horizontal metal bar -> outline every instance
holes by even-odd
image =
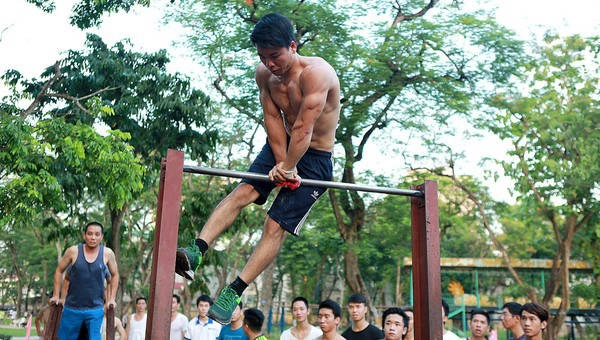
[[[302,185],[309,186],[330,188],[351,190],[369,192],[407,196],[418,197],[424,197],[423,192],[416,190],[411,190],[391,188],[380,187],[363,185],[351,183],[306,179],[302,179]],[[199,166],[183,165],[183,172],[201,174],[212,175],[226,177],[251,179],[268,182],[271,181],[267,175],[255,173],[211,168]]]

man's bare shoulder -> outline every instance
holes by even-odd
[[[328,75],[333,75],[337,78],[336,72],[332,66],[324,59],[320,57],[302,57],[305,65],[304,72],[309,71],[315,71],[324,73]]]
[[[78,245],[74,245],[67,248],[67,250],[65,252],[63,257],[69,259],[74,258],[72,257],[76,258],[78,253]]]
[[[115,259],[115,255],[113,250],[110,248],[105,246],[104,249],[104,257],[108,259],[108,260],[112,260]]]
[[[309,85],[315,83],[328,86],[330,88],[339,88],[339,79],[333,67],[326,61],[322,58],[318,57],[305,57],[304,62],[304,67],[300,76],[300,81],[301,85]]]
[[[334,339],[339,340],[347,340],[344,337],[339,334],[335,334],[335,335]],[[324,335],[322,335],[316,338],[314,339],[317,340],[324,340],[329,339]]]
[[[268,69],[264,64],[261,63],[257,65],[255,72],[255,79],[256,81],[259,85],[267,83],[269,79],[272,75],[270,71]]]

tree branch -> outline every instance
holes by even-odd
[[[451,152],[451,158],[449,162],[450,164],[451,174],[444,173],[443,168],[432,169],[430,168],[412,168],[413,171],[424,170],[442,177],[450,178],[454,184],[465,193],[470,201],[475,204],[481,217],[484,227],[486,230],[495,247],[500,251],[502,257],[509,271],[518,284],[526,288],[527,290],[527,295],[534,301],[536,301],[535,290],[530,285],[523,281],[512,265],[510,256],[495,234],[489,221],[488,216],[482,204],[473,192],[463,183],[457,177],[455,173],[453,157]]]
[[[384,128],[387,124],[384,120],[383,122],[382,119],[387,113],[391,107],[397,96],[391,96],[386,105],[378,115],[375,120],[373,124],[371,124],[369,128],[361,140],[358,146],[356,155],[355,157],[355,161],[359,161],[362,159],[364,148],[369,138],[376,129],[380,129]]]
[[[29,115],[35,111],[45,96],[50,86],[58,80],[61,76],[61,74],[58,61],[56,61],[54,65],[54,75],[51,79],[46,82],[34,100],[27,109],[23,111],[20,115],[22,119],[26,119]]]
[[[396,6],[393,7],[397,10],[396,15],[392,23],[392,27],[396,27],[400,22],[412,20],[419,17],[423,16],[440,1],[438,0],[430,0],[429,3],[417,12],[412,14],[404,14],[401,6],[398,0],[396,0]]]

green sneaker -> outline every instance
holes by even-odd
[[[176,254],[176,263],[175,272],[179,275],[189,280],[194,280],[194,274],[199,268],[202,261],[202,254],[198,246],[197,246],[193,240],[192,243],[189,247],[185,248],[178,248]]]
[[[241,298],[231,287],[227,286],[222,291],[218,298],[210,308],[208,312],[208,317],[218,322],[223,325],[228,325],[231,321],[232,315],[241,300]]]

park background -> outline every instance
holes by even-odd
[[[501,259],[504,269],[442,268],[442,295],[460,309],[464,291],[467,305],[490,305],[513,299],[539,300],[557,311],[598,309],[598,189],[599,159],[598,27],[591,2],[530,2],[492,11],[499,4],[489,1],[385,1],[369,3],[349,1],[294,2],[204,1],[145,1],[59,1],[51,14],[53,1],[13,1],[1,15],[0,60],[3,76],[0,141],[1,276],[0,305],[14,307],[20,316],[45,304],[54,268],[65,248],[81,239],[81,226],[93,218],[107,225],[106,242],[118,255],[122,280],[119,298],[124,314],[134,296],[148,293],[159,162],[168,147],[185,150],[188,163],[243,171],[265,140],[252,72],[258,60],[247,38],[253,24],[263,14],[274,10],[291,16],[297,26],[301,54],[322,56],[333,65],[341,79],[343,103],[335,153],[335,180],[404,188],[429,178],[439,181],[442,258]],[[332,191],[315,208],[300,237],[288,237],[277,263],[248,291],[246,302],[275,313],[295,295],[305,295],[314,303],[331,296],[342,302],[350,292],[360,291],[368,295],[376,316],[378,307],[410,304],[410,268],[405,260],[411,254],[410,219],[407,198]],[[200,281],[176,283],[187,315],[200,291],[213,295],[240,270],[260,234],[265,207],[248,208],[211,251]],[[226,179],[186,175],[179,244],[187,243],[215,204],[236,184]],[[546,269],[512,267],[512,260],[550,259]],[[566,314],[557,313],[548,336],[565,335]],[[523,21],[544,16],[543,26],[523,32]],[[584,261],[583,267],[566,270],[576,261]],[[556,13],[574,14],[568,22]]]

